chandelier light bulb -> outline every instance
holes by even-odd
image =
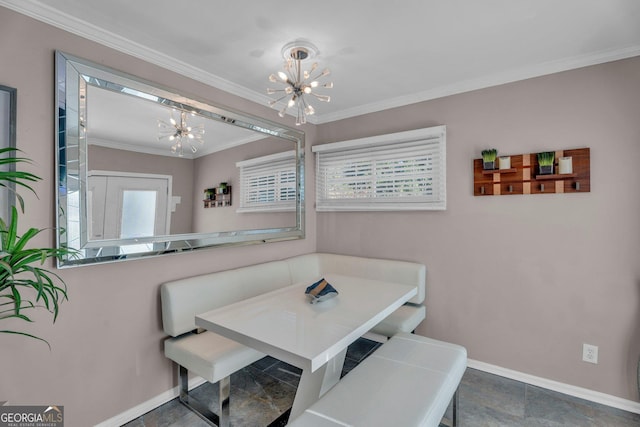
[[[284,72],[280,71],[278,72],[278,76],[283,82],[287,82],[288,78],[286,74]]]

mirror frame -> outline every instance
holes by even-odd
[[[57,265],[61,268],[97,263],[113,262],[221,246],[246,245],[305,238],[304,217],[304,133],[277,123],[190,96],[183,95],[176,90],[137,77],[57,50],[55,57],[56,83],[55,103],[56,177],[56,244],[58,248],[70,248],[78,250],[78,254],[59,259]],[[132,96],[138,96],[163,105],[198,114],[212,120],[262,133],[267,137],[276,137],[292,142],[296,151],[296,225],[291,227],[168,235],[129,239],[87,240],[87,141],[83,131],[82,117],[86,117],[86,94],[87,84]],[[152,250],[123,254],[122,249],[130,245],[139,245],[143,243],[152,244]],[[70,199],[68,195],[78,191],[79,202]],[[79,236],[71,244],[67,239],[72,233]]]

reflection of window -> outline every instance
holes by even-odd
[[[121,238],[130,238],[154,236],[156,211],[156,191],[124,190],[123,193],[121,225]]]
[[[236,166],[240,168],[240,207],[237,212],[283,211],[296,210],[296,165],[295,150],[238,162]]]
[[[446,129],[444,125],[430,128],[316,146],[312,148],[316,155],[316,210],[321,211],[396,210],[444,210],[446,206]]]

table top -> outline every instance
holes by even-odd
[[[328,274],[323,277],[339,292],[336,297],[311,305],[303,291],[315,281],[299,283],[213,310],[196,316],[197,326],[210,330],[298,367],[314,371],[326,363],[378,323],[415,295],[418,290],[413,286],[334,274]]]

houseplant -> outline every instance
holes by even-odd
[[[53,322],[57,319],[60,303],[67,299],[66,284],[58,275],[42,267],[46,260],[73,253],[70,249],[42,248],[27,248],[33,238],[43,230],[31,227],[19,237],[18,232],[18,220],[19,212],[15,205],[11,205],[10,219],[0,218],[0,321],[8,319],[17,319],[32,322],[28,314],[34,309],[43,308],[53,314]],[[24,212],[24,199],[13,189],[14,185],[35,192],[29,184],[42,179],[31,173],[12,170],[6,166],[14,166],[20,163],[29,163],[30,159],[12,156],[17,149],[9,147],[0,149],[0,187],[4,187],[12,193],[19,204],[21,212]],[[43,341],[49,345],[47,341],[29,333],[5,329],[0,329],[0,333],[17,334]]]
[[[553,174],[553,169],[555,157],[555,152],[542,152],[537,154],[538,163],[539,167],[539,172],[541,175],[546,174]]]
[[[494,149],[486,149],[481,152],[483,160],[483,169],[486,170],[491,170],[495,169],[495,163],[497,156],[497,149],[493,148]]]

